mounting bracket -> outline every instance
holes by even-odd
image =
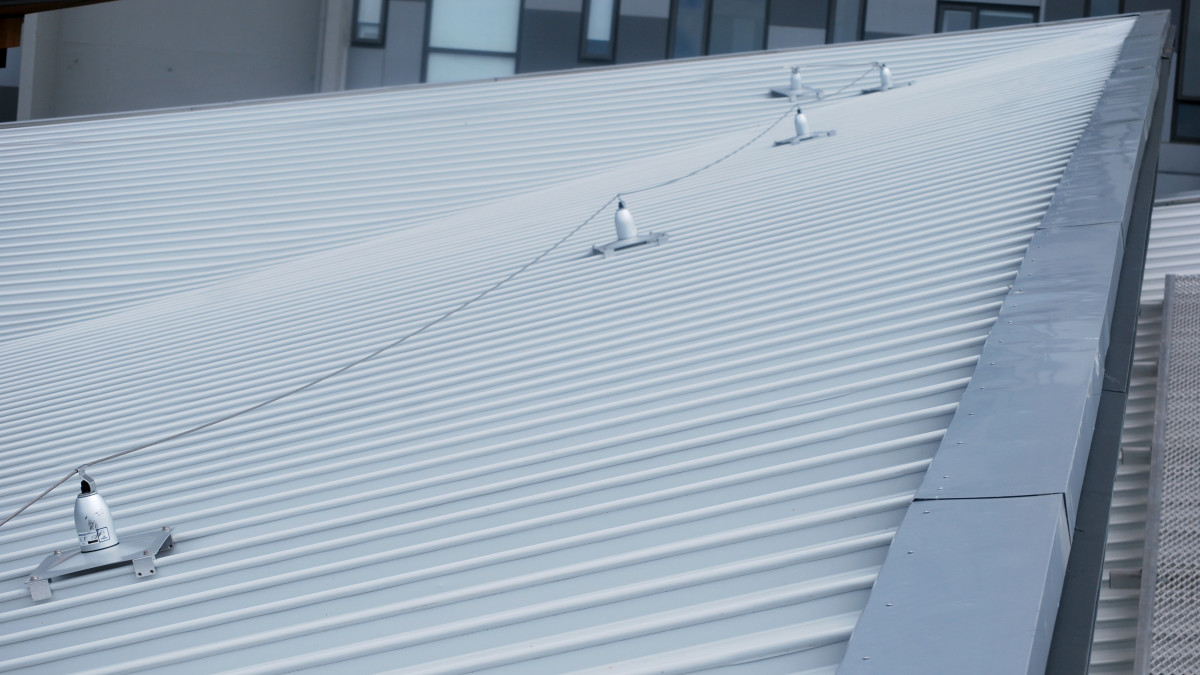
[[[593,254],[599,254],[608,257],[622,251],[652,243],[656,245],[660,245],[669,241],[668,235],[664,233],[659,233],[650,232],[630,239],[614,241],[603,245],[594,245],[592,249]]]
[[[136,577],[143,578],[156,574],[156,556],[173,548],[173,528],[165,526],[158,530],[120,538],[120,543],[110,548],[95,551],[81,552],[78,546],[65,550],[57,551],[45,558],[25,582],[34,601],[50,600],[51,596],[50,580],[93,572],[131,562]]]
[[[794,145],[804,141],[811,140],[823,137],[828,137],[836,135],[836,130],[832,130],[828,131],[821,131],[813,132],[806,136],[795,136],[791,138],[773,142],[775,147],[785,145]]]

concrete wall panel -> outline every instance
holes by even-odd
[[[92,114],[310,93],[315,90],[323,0],[208,0],[200,4],[189,0],[124,0],[57,11],[57,37],[39,43],[38,51],[54,51],[53,77],[35,77],[32,86],[52,90],[50,107],[34,117]]]

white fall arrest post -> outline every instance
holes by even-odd
[[[132,564],[136,578],[156,575],[155,556],[173,548],[172,528],[166,527],[120,539],[118,535],[115,520],[106,501],[99,492],[96,483],[87,472],[86,464],[77,470],[80,480],[80,491],[74,503],[74,520],[79,546],[52,552],[35,570],[25,582],[34,601],[51,599],[50,581],[56,578],[96,571],[128,562]]]
[[[801,108],[797,107],[793,120],[795,135],[793,137],[775,142],[775,146],[795,144],[800,142],[817,138],[836,135],[836,130],[821,131],[813,132],[809,121]]]
[[[607,244],[593,246],[593,252],[608,257],[620,251],[653,243],[657,245],[668,241],[668,235],[661,233],[649,232],[639,235],[635,220],[622,199],[618,198],[618,208],[614,215],[614,223],[617,239]]]
[[[895,83],[890,69],[885,63],[877,62],[873,65],[879,70],[879,86],[862,90],[862,94],[886,92],[898,87],[910,86],[915,83],[910,81],[899,83]]]
[[[86,472],[86,467],[82,467],[78,470],[81,480],[81,488],[74,505],[74,519],[81,552],[89,552],[109,548],[119,543],[114,520],[106,501],[96,490],[95,483]]]
[[[786,97],[792,102],[799,100],[807,95],[811,95],[818,99],[823,98],[824,92],[820,89],[804,84],[802,75],[800,73],[800,66],[792,66],[788,87],[784,88],[776,87],[771,89],[770,95],[776,97]]]

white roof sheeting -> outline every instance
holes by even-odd
[[[28,266],[5,271],[28,281],[0,350],[0,506],[8,512],[78,464],[232,413],[329,372],[431,322],[532,261],[580,224],[582,229],[511,281],[414,339],[301,393],[209,429],[97,467],[93,472],[126,534],[167,524],[177,527],[176,552],[159,560],[159,576],[135,582],[125,569],[54,582],[54,600],[33,605],[21,581],[49,550],[69,545],[71,489],[63,488],[0,531],[0,669],[115,672],[162,669],[283,671],[322,666],[356,670],[559,672],[614,666],[625,673],[739,664],[748,671],[832,672],[894,532],[950,419],[1005,294],[1132,22],[1115,20],[715,59],[3,130],[0,146],[27,148],[29,222],[4,226],[1,236],[27,242]],[[815,129],[837,128],[837,136],[777,149],[771,141],[792,135],[787,118],[741,151],[689,178],[632,195],[728,156],[786,112],[787,102],[762,97],[802,60],[887,60],[899,80],[920,78],[914,87],[806,106]],[[220,189],[255,184],[218,216],[182,204],[203,199],[199,176],[155,178],[168,167],[204,164],[207,142],[276,138],[239,158],[245,164]],[[612,239],[611,206],[587,220],[620,190],[643,228],[670,233],[671,243],[606,259],[586,256],[590,245]],[[360,180],[384,160],[360,151],[387,136],[431,139],[410,154],[404,180],[429,180],[396,197]],[[100,201],[113,215],[83,224],[48,194],[74,185],[143,191],[144,197]],[[484,136],[457,131],[449,115],[484,100],[496,115]],[[119,150],[123,177],[103,187],[81,148]],[[374,130],[354,144],[352,125],[365,114]],[[326,138],[321,150],[277,139]]]
[[[1146,450],[1150,448],[1153,434],[1165,277],[1169,274],[1200,274],[1200,195],[1188,198],[1167,200],[1156,205],[1153,212],[1136,338],[1134,369],[1122,438],[1122,447]],[[1102,584],[1090,669],[1090,673],[1128,673],[1133,671],[1140,589],[1110,588],[1107,575],[1113,570],[1139,570],[1143,561],[1150,465],[1143,454],[1127,453],[1118,468],[1105,553],[1105,576]]]
[[[763,96],[770,87],[787,86],[787,66],[799,63],[893,63],[898,82],[946,72],[1077,33],[1082,28],[1069,24],[913,41],[905,40],[602,69],[446,86],[428,86],[234,106],[20,126],[0,125],[0,224],[0,340],[27,335],[304,254],[431,221],[460,210],[684,147],[727,131],[758,128],[783,106]],[[805,69],[807,83],[834,91],[864,71],[858,66]],[[871,74],[859,86],[874,85]]]

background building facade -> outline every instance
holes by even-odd
[[[1179,35],[1158,180],[1161,196],[1200,188],[1200,17],[1193,16],[1190,0],[1007,0],[1003,3],[932,0],[252,0],[122,0],[27,16],[19,49],[11,49],[0,73],[0,122],[192,105],[363,88],[488,78],[546,71],[998,27],[1169,8]]]

